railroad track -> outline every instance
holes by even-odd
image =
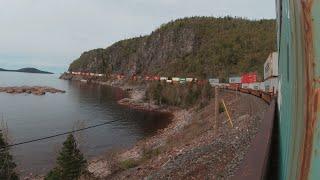
[[[274,150],[272,150],[272,141],[274,141],[273,130],[276,117],[277,116],[276,111],[276,95],[272,93],[268,93],[260,90],[246,89],[241,88],[237,87],[223,87],[222,89],[241,92],[241,93],[250,94],[262,99],[266,102],[269,106],[263,118],[260,131],[258,132],[256,136],[252,141],[247,153],[235,175],[232,179],[233,180],[261,179],[266,179],[263,177],[271,177],[274,170],[267,165],[272,162],[270,158]]]
[[[262,99],[267,103],[270,104],[274,97],[276,97],[276,95],[272,93],[265,92],[260,90],[246,89],[241,88],[237,87],[224,87],[221,89],[225,89],[234,91],[238,91],[242,93],[249,94],[253,95]]]

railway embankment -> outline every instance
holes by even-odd
[[[246,154],[249,150],[251,142],[259,130],[265,112],[268,106],[263,100],[251,95],[234,92],[221,91],[218,99],[223,99],[231,116],[233,126],[232,127],[225,112],[221,112],[214,114],[214,99],[205,107],[200,109],[196,108],[191,108],[187,110],[177,110],[173,111],[174,117],[171,124],[166,128],[159,131],[155,136],[139,141],[133,148],[126,150],[114,152],[110,152],[106,155],[91,162],[89,166],[89,170],[95,178],[120,179],[141,179],[145,178],[156,179],[170,178],[175,179],[192,178],[197,179],[201,178],[214,179],[227,179],[233,176],[239,167]],[[215,116],[217,116],[218,124],[218,130],[216,133],[213,127]]]
[[[167,178],[178,179],[188,178],[199,179],[228,179],[235,175],[247,153],[249,152],[250,146],[252,141],[260,130],[260,126],[264,116],[268,108],[268,104],[264,100],[253,95],[221,89],[218,96],[213,98],[204,106],[196,106],[184,109],[180,108],[165,106],[160,106],[146,100],[145,93],[146,89],[146,85],[125,83],[124,81],[112,80],[103,81],[95,79],[87,79],[88,82],[96,83],[118,87],[129,92],[129,97],[119,101],[120,104],[139,109],[169,112],[173,114],[172,122],[167,128],[160,130],[154,136],[141,140],[133,147],[129,149],[109,151],[105,154],[90,161],[88,169],[92,178],[105,179],[141,179],[145,178],[154,179],[163,179]],[[228,112],[231,117],[231,123],[224,109],[219,111],[215,115],[215,104],[216,98],[218,102],[224,101]],[[71,80],[82,80],[78,77],[72,77]],[[217,130],[213,127],[217,119]]]

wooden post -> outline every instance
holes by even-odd
[[[251,104],[251,100],[249,98],[248,105],[248,112],[251,118],[252,115],[252,109]]]
[[[228,117],[229,122],[232,128],[233,128],[233,124],[229,113],[225,103],[223,99],[222,102],[224,106],[226,113]]]
[[[218,123],[219,107],[219,91],[218,87],[215,86],[214,89],[215,87],[215,105],[214,109],[215,107],[214,112],[215,112],[214,117],[213,127],[214,129],[214,134],[217,135],[218,133],[219,123]]]
[[[238,92],[240,91],[237,91],[235,92],[236,96],[235,100],[237,101],[238,99]]]
[[[272,96],[276,95],[275,94],[275,89],[276,88],[272,87]]]

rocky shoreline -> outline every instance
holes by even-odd
[[[146,102],[145,99],[145,95],[146,85],[142,84],[129,85],[125,80],[110,79],[106,79],[97,77],[87,77],[79,75],[75,75],[64,73],[60,78],[60,79],[72,81],[77,81],[96,84],[109,86],[119,88],[123,90],[124,91],[128,92],[128,97],[120,100],[119,99],[118,104],[134,109],[147,111],[151,111],[167,113],[171,113],[173,112],[175,108],[170,107],[166,106],[159,106],[152,102]]]
[[[249,95],[236,95],[232,93],[221,93],[221,97],[225,100],[233,116],[234,127],[232,129],[228,122],[227,117],[223,112],[217,115],[220,122],[219,132],[215,133],[213,129],[212,120],[216,115],[211,111],[214,107],[214,101],[211,101],[209,105],[202,109],[192,108],[188,110],[178,109],[172,111],[174,117],[168,127],[159,131],[156,135],[147,138],[140,141],[133,147],[126,150],[114,152],[110,152],[105,155],[90,161],[88,169],[94,178],[101,179],[178,179],[190,178],[193,179],[230,179],[237,170],[240,165],[250,146],[251,141],[259,130],[259,127],[263,116],[266,105],[263,101]],[[255,114],[249,113],[248,109],[261,113]]]
[[[213,99],[206,107],[200,108],[195,107],[187,110],[174,107],[162,106],[158,106],[151,102],[145,102],[145,85],[129,85],[123,81],[113,80],[102,81],[96,80],[90,80],[89,82],[117,87],[129,92],[129,97],[118,101],[119,104],[133,108],[142,110],[162,112],[167,112],[173,115],[172,121],[167,128],[160,130],[153,136],[137,142],[135,146],[129,149],[106,152],[105,154],[89,161],[88,170],[92,179],[183,179],[187,178],[196,179],[229,179],[234,175],[250,146],[251,141],[259,130],[261,121],[267,106],[262,100],[250,95],[244,95],[231,92],[221,92],[219,99],[224,99],[232,115],[233,119],[234,127],[230,127],[225,113],[213,114],[214,104]],[[215,116],[218,116],[219,122],[219,132],[214,132],[212,122]],[[68,77],[68,80],[81,80],[83,77]]]
[[[44,86],[21,86],[19,87],[0,87],[0,92],[11,94],[32,94],[37,96],[41,96],[46,94],[47,93],[53,93],[51,94],[60,93],[64,93],[67,91],[57,89],[55,88]]]

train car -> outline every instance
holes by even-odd
[[[265,82],[260,82],[260,85],[259,90],[261,91],[265,91]]]
[[[154,76],[153,79],[155,81],[160,81],[160,76]]]
[[[186,78],[186,81],[189,83],[193,81],[195,79],[193,78]]]
[[[241,84],[241,77],[230,77],[229,79],[229,83],[232,84]]]
[[[265,82],[257,82],[253,83],[242,83],[241,86],[242,89],[250,89],[254,90],[265,91]]]
[[[180,78],[180,84],[185,84],[186,82],[186,78]]]
[[[166,83],[172,84],[171,83],[173,82],[172,79],[168,79],[167,81],[166,79]]]
[[[122,74],[118,74],[117,77],[118,80],[123,80],[125,76]]]
[[[131,75],[130,80],[135,81],[139,80],[138,79],[137,75]]]
[[[265,80],[269,79],[267,78],[278,77],[279,74],[278,69],[278,53],[276,52],[274,52],[270,54],[267,59],[264,65],[264,80]]]
[[[219,79],[215,78],[211,78],[208,80],[210,84],[212,87],[217,86],[219,86],[219,81],[220,83]]]
[[[177,84],[181,83],[180,82],[180,78],[178,77],[173,77],[172,79],[172,83]]]
[[[248,84],[249,88],[249,89],[256,90],[260,90],[260,84],[262,83],[258,82],[254,82],[256,83],[250,83]]]
[[[257,73],[255,72],[250,72],[252,73],[247,73],[242,75],[241,78],[241,83],[253,83],[257,82]]]
[[[241,86],[242,89],[249,89],[249,83],[242,83]]]
[[[144,79],[146,81],[150,81],[152,78],[149,76],[145,76]]]
[[[168,77],[160,77],[160,81],[164,81],[168,80]]]
[[[241,87],[241,84],[239,83],[229,83],[228,89],[236,91],[239,91]]]
[[[263,90],[268,93],[272,93],[272,94],[276,95],[278,94],[279,82],[279,78],[277,77],[273,77],[275,78],[270,78],[265,81],[264,84],[264,88]]]
[[[280,161],[279,164],[279,180],[297,180],[305,179],[316,180],[320,178],[320,82],[320,0],[277,0],[277,15],[278,37],[279,67],[279,93],[278,98],[280,139],[279,140]]]

